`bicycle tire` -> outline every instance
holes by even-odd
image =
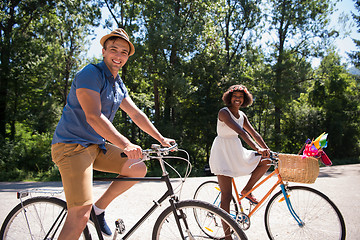
[[[221,193],[220,188],[217,181],[210,180],[203,183],[196,189],[193,199],[198,200],[199,200],[211,203],[216,206],[220,208],[221,198]],[[236,205],[236,200],[234,196],[232,196],[232,199],[230,205],[230,215],[235,219],[239,212],[238,207],[237,203]]]
[[[56,197],[40,197],[30,198],[15,206],[7,216],[0,230],[0,240],[10,240],[29,239],[34,240],[53,239],[57,239],[64,223],[67,212],[66,202]],[[91,240],[91,237],[87,226],[86,226],[80,239]],[[54,224],[57,218],[60,220]]]
[[[285,199],[281,190],[270,199],[265,211],[265,226],[269,239],[277,240],[284,239],[311,239],[344,240],[346,235],[345,223],[342,214],[333,202],[325,195],[317,190],[303,186],[293,186],[286,189],[287,195],[295,212],[305,224],[301,227],[295,220],[288,209]]]
[[[234,239],[244,240],[248,238],[233,218],[226,212],[222,209],[215,206],[207,202],[196,200],[187,200],[175,203],[176,213],[179,217],[180,224],[182,229],[182,232],[186,239],[225,239],[224,229],[222,223],[226,223],[229,228],[228,230],[233,238]],[[182,239],[179,231],[177,225],[172,207],[171,205],[161,213],[156,222],[153,229],[152,240],[165,240]],[[196,223],[195,216],[195,211],[202,216],[202,227]],[[205,234],[204,231],[212,232],[210,234]]]

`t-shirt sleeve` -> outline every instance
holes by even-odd
[[[128,91],[125,85],[121,79],[119,86],[122,92],[123,96],[123,98],[129,97]]]
[[[94,66],[90,64],[89,64],[80,71],[76,76],[74,82],[75,80],[74,86],[75,84],[76,89],[84,88],[92,90],[98,92],[99,94],[101,90],[103,85],[102,80],[102,73]]]

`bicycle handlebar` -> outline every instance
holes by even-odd
[[[152,144],[150,149],[148,149],[142,150],[143,156],[141,160],[137,162],[130,165],[129,168],[130,168],[135,165],[140,163],[151,159],[152,158],[161,158],[165,155],[168,155],[170,151],[177,150],[178,150],[177,148],[178,146],[176,142],[175,144],[170,147],[166,147],[160,148],[162,147],[158,144]],[[151,154],[157,154],[157,156],[151,156]]]
[[[158,144],[152,144],[150,149],[148,149],[142,150],[143,157],[144,156],[149,156],[151,154],[158,154],[167,155],[170,151],[174,150],[178,150],[177,149],[178,146],[176,142],[175,144],[170,147],[167,147],[161,148],[162,147]],[[121,154],[121,157],[127,157],[127,156],[123,151]]]
[[[162,147],[158,144],[152,144],[151,149],[147,149],[142,151],[143,155],[147,155],[147,156],[151,154],[158,154],[167,155],[170,151],[174,150],[178,150],[177,149],[178,146],[176,142],[175,144],[170,147],[166,147],[160,148]]]
[[[272,160],[276,160],[278,157],[278,152],[276,152],[270,151],[270,156],[268,157]],[[261,154],[257,152],[255,152],[255,156],[261,156]]]
[[[279,157],[278,159],[279,153],[277,152],[270,151],[270,155],[269,157],[264,159],[265,160],[270,160],[271,162],[272,163],[268,164],[269,166],[274,165],[272,166],[277,166],[277,163],[279,159]],[[255,151],[255,156],[261,156],[261,154],[260,154],[256,152]]]

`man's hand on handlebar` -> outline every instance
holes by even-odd
[[[131,159],[138,159],[142,158],[142,148],[140,146],[130,143],[124,148],[124,152],[130,160]]]
[[[142,149],[140,146],[130,143],[123,150],[126,155],[129,159],[139,159],[143,157]],[[173,139],[167,138],[163,138],[160,144],[165,147],[170,147],[175,144],[176,144],[176,141]]]
[[[161,142],[160,140],[160,144],[165,147],[170,147],[176,143],[177,142],[173,139],[167,138],[163,138]]]

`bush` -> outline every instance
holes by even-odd
[[[33,180],[54,179],[59,179],[56,169],[51,159],[51,144],[52,136],[48,133],[40,134],[36,133],[32,133],[20,125],[17,127],[18,133],[14,140],[4,139],[0,140],[2,147],[0,150],[0,181],[6,181]]]

